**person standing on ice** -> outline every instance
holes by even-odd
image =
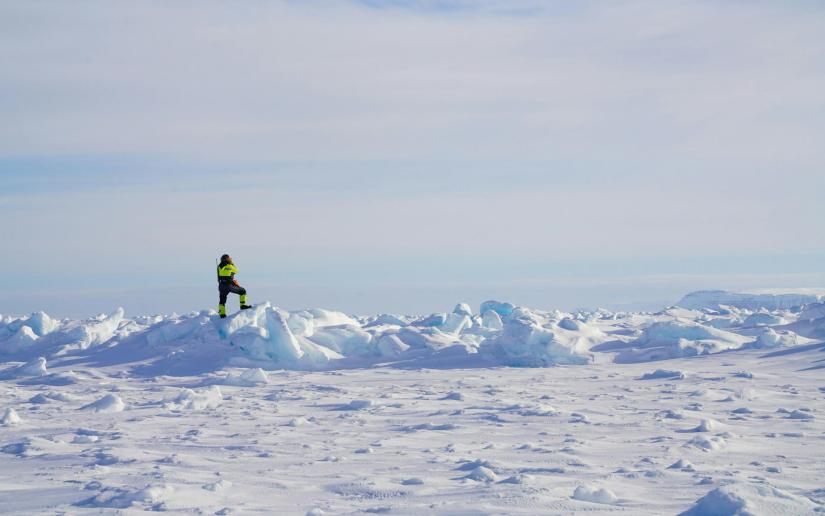
[[[247,304],[246,289],[240,286],[238,282],[234,277],[238,270],[231,258],[228,254],[223,254],[221,258],[220,262],[217,268],[219,291],[219,314],[220,318],[226,318],[226,302],[229,292],[240,295],[240,309],[244,310],[252,307]]]

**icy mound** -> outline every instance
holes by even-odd
[[[755,310],[764,309],[773,310],[788,309],[819,301],[825,297],[825,289],[789,289],[785,290],[771,290],[747,292],[737,292],[721,290],[709,290],[692,292],[683,297],[676,305],[690,309],[718,309],[726,306]]]
[[[60,323],[41,311],[33,313],[28,317],[10,320],[6,324],[0,325],[0,338],[5,338],[19,331],[24,327],[28,328],[34,336],[41,337],[51,332],[59,327]]]
[[[108,394],[93,402],[83,406],[80,410],[87,410],[95,412],[110,413],[121,412],[125,409],[125,405],[121,398],[115,394]]]
[[[577,486],[573,494],[572,498],[577,500],[602,504],[613,505],[618,502],[618,497],[610,490],[603,488],[598,488],[587,486]]]
[[[817,506],[809,500],[764,484],[751,484],[737,483],[716,488],[698,500],[692,508],[682,513],[681,516],[755,516],[769,514],[812,514],[816,512]]]
[[[655,380],[659,379],[680,380],[685,379],[685,373],[679,371],[675,371],[663,369],[656,369],[655,371],[648,373],[643,374],[640,378],[640,380]]]
[[[325,368],[365,361],[406,358],[422,360],[437,357],[449,350],[450,363],[457,364],[465,357],[468,365],[478,353],[498,364],[541,366],[561,363],[582,364],[591,360],[587,352],[592,343],[604,341],[604,334],[581,323],[566,324],[566,328],[557,325],[553,317],[501,302],[487,302],[482,307],[483,316],[474,316],[467,304],[459,303],[451,313],[438,313],[418,319],[408,324],[400,318],[381,317],[381,323],[375,325],[376,319],[366,319],[362,327],[356,320],[342,314],[331,316],[335,312],[319,311],[286,312],[266,304],[228,318],[219,333],[253,360],[265,361],[289,368]],[[394,318],[403,324],[392,324]],[[506,324],[502,319],[501,313],[505,314]]]
[[[163,485],[154,485],[139,489],[104,488],[100,493],[92,497],[81,501],[75,504],[80,507],[97,508],[124,509],[134,508],[152,509],[171,495],[172,491],[170,487]]]
[[[7,408],[4,413],[0,420],[0,426],[13,426],[19,424],[21,421],[21,419],[17,413],[13,408]]]
[[[45,357],[38,357],[20,366],[15,372],[19,376],[43,376],[47,374],[46,361]]]
[[[588,315],[536,311],[503,302],[484,302],[477,316],[466,303],[458,303],[451,312],[416,318],[392,315],[358,318],[330,310],[314,309],[289,312],[265,303],[220,320],[211,312],[126,319],[122,310],[85,320],[55,320],[42,313],[18,319],[4,318],[0,335],[0,352],[7,360],[30,361],[24,365],[6,369],[3,374],[16,377],[45,375],[46,358],[58,367],[64,360],[114,364],[134,364],[133,372],[147,375],[170,374],[201,374],[231,366],[272,369],[276,368],[314,370],[344,367],[360,367],[392,361],[431,367],[468,367],[481,361],[489,365],[543,366],[557,364],[581,364],[593,361],[588,349],[608,338],[599,329],[578,319],[596,320]],[[260,383],[234,376],[226,381],[247,385]]]
[[[26,317],[12,320],[6,323],[0,323],[0,353],[8,355],[22,354],[29,355],[39,350],[41,354],[49,356],[65,354],[77,350],[82,350],[105,343],[114,336],[124,318],[124,310],[120,308],[108,316],[103,315],[83,321],[56,321],[43,312],[38,312]]]
[[[0,317],[0,361],[13,363],[0,371],[1,377],[31,383],[78,382],[83,378],[69,378],[65,373],[49,374],[46,367],[89,364],[130,366],[135,375],[199,375],[232,367],[274,369],[318,370],[392,364],[405,367],[453,368],[502,365],[536,367],[560,364],[587,364],[608,356],[618,362],[639,362],[708,354],[751,347],[769,348],[791,346],[807,342],[806,337],[825,336],[825,318],[800,318],[792,324],[776,324],[797,319],[797,314],[787,310],[757,311],[732,307],[700,310],[675,307],[656,313],[614,313],[603,310],[571,312],[532,310],[501,301],[486,301],[476,313],[466,303],[459,303],[450,311],[421,316],[385,314],[357,318],[337,311],[318,309],[289,311],[264,303],[220,320],[214,311],[126,318],[122,309],[85,320],[56,320],[41,312],[25,317]],[[263,383],[251,378],[223,379],[248,386]],[[801,314],[819,315],[817,305],[809,305]]]
[[[798,316],[798,321],[806,321],[818,319],[825,318],[825,303],[813,303],[805,306]]]
[[[747,316],[741,325],[748,327],[759,326],[770,326],[786,324],[788,321],[779,315],[775,314],[761,312],[757,312]]]
[[[696,320],[698,322],[704,325],[719,329],[726,329],[742,325],[744,320],[736,316],[732,317],[702,317]]]
[[[620,353],[616,356],[615,361],[621,363],[641,362],[710,354],[733,349],[740,349],[752,339],[747,337],[687,320],[674,320],[655,323],[646,328],[640,337],[632,343],[633,347]]]
[[[821,318],[813,321],[802,323],[798,323],[788,326],[796,333],[812,339],[825,340],[825,318]]]
[[[479,312],[483,315],[490,311],[497,313],[500,317],[505,318],[509,317],[513,313],[515,306],[510,303],[492,300],[482,303]]]
[[[323,364],[334,358],[343,358],[340,354],[330,349],[315,344],[300,333],[309,334],[314,333],[314,323],[303,314],[296,316],[300,323],[293,326],[300,332],[297,337],[292,331],[288,323],[289,314],[266,303],[249,310],[239,312],[226,320],[219,330],[221,337],[230,340],[253,359],[278,363],[286,367],[309,366]]]
[[[321,309],[309,309],[290,313],[288,317],[288,325],[294,333],[304,336],[310,336],[314,334],[317,329],[333,326],[340,326],[342,325],[355,326],[359,325],[357,321],[343,313]]]
[[[223,383],[226,385],[244,387],[251,387],[268,384],[269,380],[265,371],[260,368],[255,368],[247,370],[240,374],[236,375],[231,373],[224,379]]]
[[[501,332],[497,335],[484,341],[481,346],[481,351],[489,352],[506,364],[520,366],[543,366],[555,364],[584,364],[593,361],[592,357],[588,352],[592,345],[603,340],[603,334],[597,330],[589,330],[583,325],[578,325],[576,329],[565,328],[557,324],[548,325],[536,314],[524,309],[519,308],[511,312]]]
[[[35,377],[45,376],[48,372],[46,366],[46,359],[43,357],[37,357],[21,365],[0,372],[0,379]]]
[[[396,326],[406,326],[409,322],[405,316],[394,314],[380,314],[376,316],[368,318],[364,326],[369,327],[385,325]]]
[[[754,342],[748,344],[745,347],[759,349],[767,349],[796,346],[800,343],[800,337],[795,333],[791,331],[777,331],[771,328],[766,328],[757,338]],[[807,342],[809,339],[803,339]]]

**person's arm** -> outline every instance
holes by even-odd
[[[237,279],[235,279],[235,275],[238,271],[237,267],[235,265],[231,265],[232,270],[231,275],[231,279],[232,283],[236,286],[239,286],[239,283]]]

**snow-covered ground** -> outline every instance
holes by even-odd
[[[780,292],[724,295],[717,292],[688,294],[688,303],[656,313],[549,312],[488,301],[477,312],[461,303],[451,312],[417,316],[390,314],[361,317],[325,310],[287,312],[264,303],[220,321],[213,312],[129,318],[120,310],[83,321],[54,319],[45,314],[0,319],[0,514],[98,513],[113,510],[163,510],[212,514],[341,514],[354,513],[427,514],[567,514],[580,511],[637,514],[809,514],[825,510],[825,306],[817,294],[802,293],[794,304]]]

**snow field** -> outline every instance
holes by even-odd
[[[259,511],[301,515],[315,509],[331,514],[365,511],[401,514],[476,512],[499,514],[565,514],[621,511],[630,514],[674,514],[700,506],[699,512],[738,503],[753,514],[780,514],[770,508],[819,509],[825,498],[821,483],[825,466],[819,458],[825,433],[823,383],[818,376],[793,374],[819,357],[816,351],[771,357],[758,350],[741,351],[734,365],[725,354],[669,362],[686,376],[643,380],[649,364],[603,364],[546,368],[405,369],[381,368],[326,372],[266,371],[267,381],[248,386],[227,385],[224,373],[187,377],[123,377],[115,367],[61,387],[66,399],[33,404],[37,394],[49,395],[56,388],[46,384],[4,383],[6,405],[20,416],[21,422],[4,428],[0,445],[0,513],[30,514],[105,508],[238,513]],[[753,379],[736,376],[742,366],[753,372]],[[21,496],[34,488],[45,496]],[[82,408],[119,406],[121,411]],[[737,396],[748,389],[754,396]]]
[[[679,514],[813,514],[824,508],[825,388],[819,304],[786,308],[717,306],[694,309],[674,307],[655,313],[547,312],[490,301],[478,316],[462,303],[450,313],[417,316],[385,315],[356,317],[326,310],[284,311],[266,304],[221,321],[209,313],[129,318],[120,310],[84,321],[57,320],[41,313],[26,317],[0,317],[0,390],[0,514],[88,513],[145,510],[218,514],[344,514],[351,513],[430,514],[570,514],[574,513]]]

